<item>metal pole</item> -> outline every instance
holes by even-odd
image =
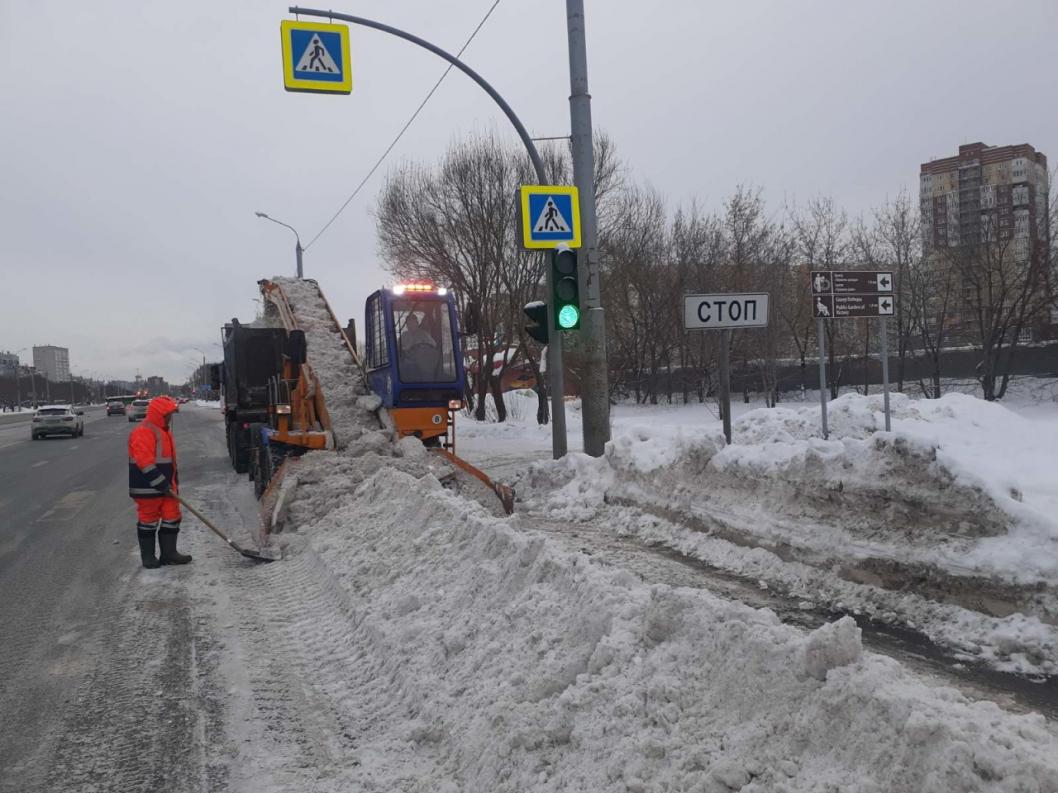
[[[817,333],[819,352],[819,370],[820,392],[822,434],[824,439],[828,439],[827,406],[825,354],[824,320],[818,317],[817,322]]]
[[[880,346],[880,353],[882,370],[885,420],[885,431],[891,431],[890,399],[889,394],[889,361],[887,337],[887,318],[879,316]]]
[[[574,181],[579,193],[583,245],[581,251],[585,265],[579,268],[581,294],[585,296],[585,309],[580,337],[584,350],[585,374],[581,383],[584,450],[588,455],[600,457],[610,436],[609,398],[604,309],[601,300],[594,176],[595,171],[590,96],[588,84],[584,0],[566,0],[570,77],[570,97],[571,145]]]
[[[728,328],[721,331],[720,348],[720,394],[724,434],[727,443],[731,444],[731,411],[730,388],[730,369],[729,364],[731,332]]]
[[[562,348],[563,344],[562,331],[555,330],[557,325],[554,314],[555,308],[552,300],[548,300],[547,318],[548,330],[547,364],[549,385],[551,392],[553,459],[560,459],[567,454],[567,434],[564,407],[564,376]],[[547,295],[553,295],[553,269],[549,260],[546,266]],[[551,254],[545,253],[545,257],[549,259]]]
[[[302,259],[303,249],[298,237],[296,245],[297,279],[303,279],[303,264]]]

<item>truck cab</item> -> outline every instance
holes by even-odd
[[[462,406],[465,381],[465,374],[456,303],[453,295],[445,289],[428,284],[414,283],[379,289],[367,299],[365,315],[365,363],[372,391],[381,398],[401,435],[415,435],[428,445],[448,445],[445,441],[453,420],[452,412]]]

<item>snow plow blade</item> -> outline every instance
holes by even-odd
[[[440,448],[434,448],[430,451],[441,455],[458,468],[476,478],[492,490],[500,500],[506,514],[513,514],[515,492],[510,486],[500,483],[496,483],[481,471],[446,449]]]

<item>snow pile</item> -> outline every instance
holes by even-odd
[[[307,340],[307,359],[320,381],[326,406],[331,418],[336,445],[341,448],[360,437],[363,433],[377,430],[380,425],[377,414],[358,398],[369,393],[363,373],[352,358],[328,309],[319,287],[315,281],[276,276],[272,280],[281,286]]]
[[[393,457],[341,455],[338,468],[313,465],[292,507],[301,547],[284,566],[327,584],[340,608],[322,611],[315,602],[304,620],[287,620],[315,668],[343,670],[325,683],[344,724],[356,725],[356,757],[319,790],[346,789],[353,779],[373,788],[412,791],[728,791],[920,791],[925,790],[1054,791],[1058,773],[1058,743],[1040,716],[1012,716],[990,703],[971,703],[952,689],[927,687],[890,659],[863,653],[855,626],[844,620],[807,635],[782,624],[775,615],[693,590],[644,585],[628,572],[602,566],[583,554],[564,552],[514,519],[500,520],[443,489],[420,456]],[[664,463],[660,448],[647,460]]]
[[[910,548],[966,569],[983,569],[1019,581],[1058,580],[1058,493],[1052,473],[1058,468],[1058,428],[1024,419],[1000,405],[954,393],[939,400],[913,400],[893,394],[893,432],[884,432],[881,398],[851,394],[830,402],[830,440],[821,439],[817,407],[755,409],[734,421],[732,445],[725,445],[716,428],[701,430],[661,423],[618,426],[603,460],[570,459],[537,465],[530,471],[523,495],[538,507],[566,517],[589,516],[609,498],[634,498],[697,514],[739,515],[762,536],[822,553],[835,545],[892,558],[907,558]]]

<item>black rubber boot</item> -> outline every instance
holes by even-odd
[[[148,530],[138,526],[137,533],[143,567],[149,569],[154,569],[159,567],[160,563],[155,554],[155,531],[153,527]]]
[[[159,543],[161,550],[159,561],[161,565],[179,565],[186,564],[192,561],[192,557],[178,552],[176,548],[177,537],[179,530],[173,531],[168,531],[163,528],[159,530],[158,537]]]

